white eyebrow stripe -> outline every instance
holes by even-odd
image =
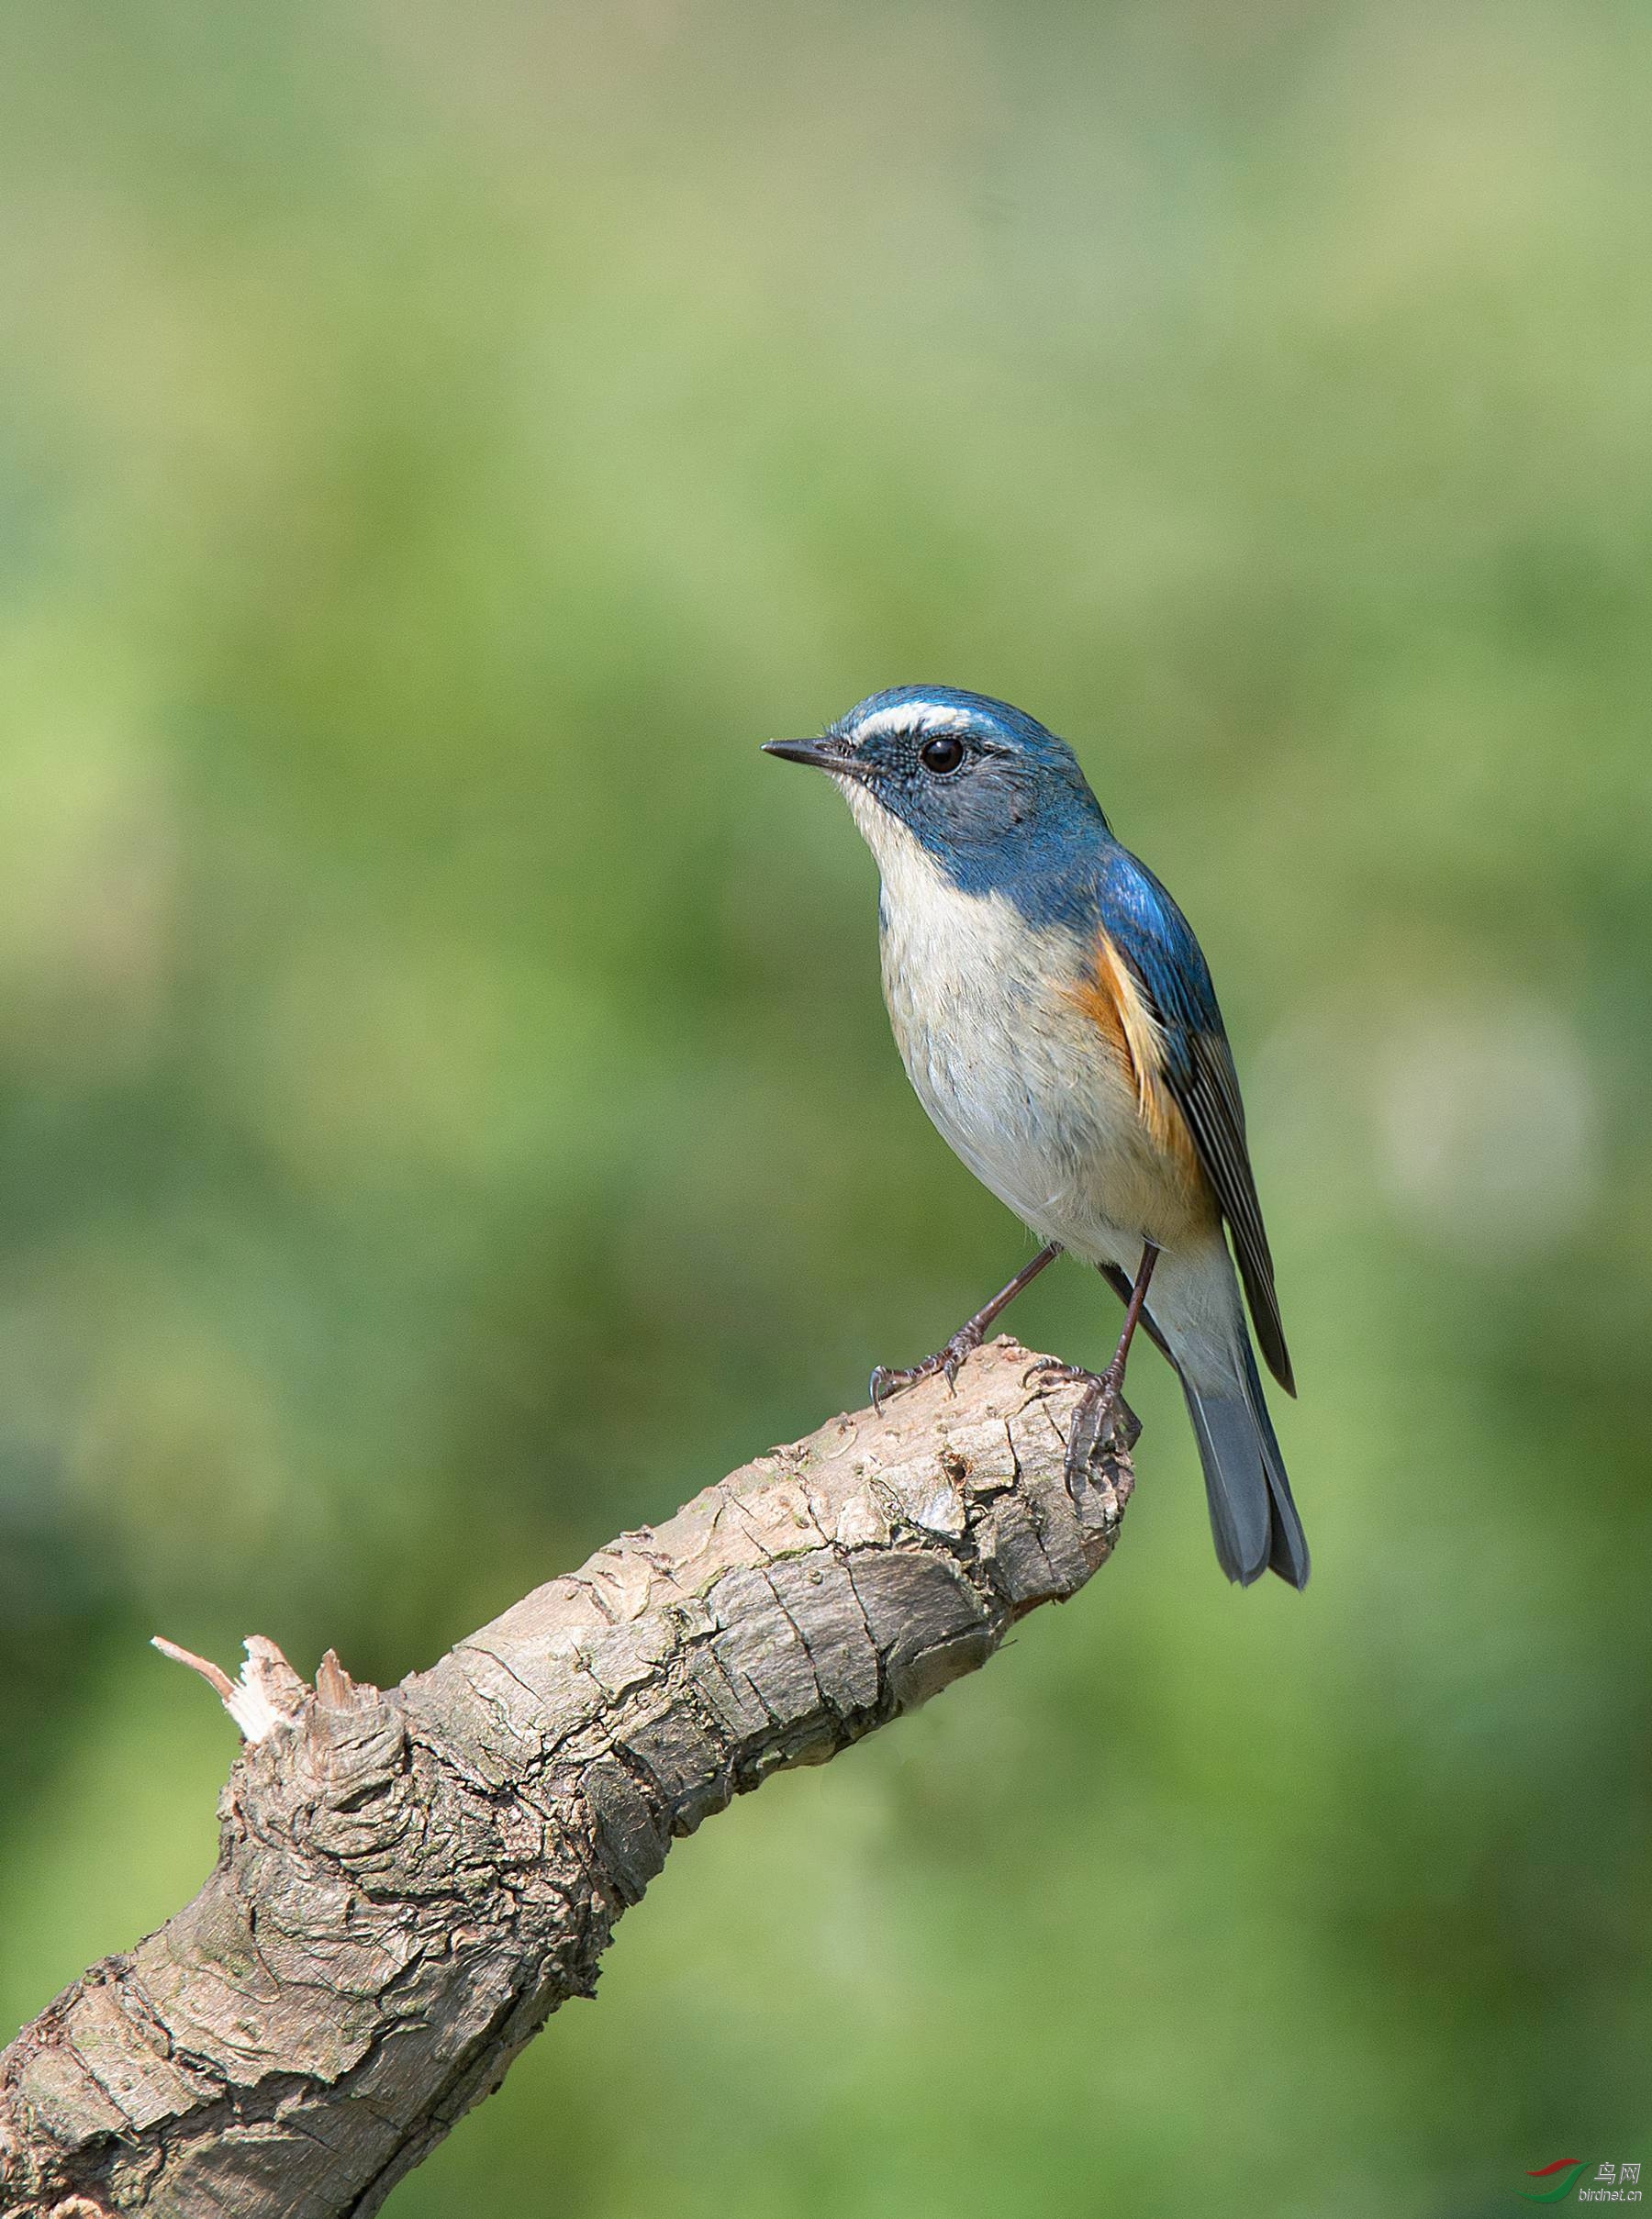
[[[854,728],[856,740],[904,732],[928,732],[967,728],[972,720],[968,711],[944,703],[910,700],[874,713]]]

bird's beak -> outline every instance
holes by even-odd
[[[858,767],[854,754],[840,741],[831,738],[815,740],[776,740],[763,744],[763,751],[779,758],[844,775],[858,775]]]

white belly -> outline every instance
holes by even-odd
[[[1085,1260],[1136,1269],[1144,1240],[1171,1246],[1192,1231],[1189,1208],[1142,1125],[1133,1075],[1108,1040],[1064,990],[1079,983],[1074,951],[1062,933],[1035,933],[1002,897],[965,895],[949,885],[909,834],[898,847],[884,846],[883,986],[895,1035],[913,1087],[938,1130],[973,1173],[1042,1239],[1057,1241]]]

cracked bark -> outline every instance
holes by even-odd
[[[1065,1435],[1079,1389],[1067,1382],[1023,1385],[1028,1353],[1003,1337],[968,1360],[951,1396],[938,1379],[770,1453],[709,1489],[664,1525],[620,1537],[388,1692],[352,1682],[329,1654],[308,1689],[271,1644],[254,1639],[240,1689],[214,1680],[249,1739],[221,1797],[218,1863],[195,1901],[127,1954],[105,1959],[69,1986],[0,2057],[0,2214],[87,2219],[129,2211],[194,2219],[332,2219],[372,2213],[471,2106],[498,2086],[512,2058],[565,1999],[590,1995],[613,1924],[661,1868],[670,1844],[781,1767],[823,1761],[983,1662],[1026,1611],[1073,1595],[1110,1555],[1133,1481],[1127,1454],[1107,1450],[1076,1500],[1064,1481]]]

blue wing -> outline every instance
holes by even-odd
[[[1262,1353],[1279,1384],[1294,1394],[1293,1372],[1282,1329],[1272,1262],[1248,1155],[1238,1079],[1209,970],[1192,930],[1168,893],[1149,870],[1120,846],[1109,858],[1099,889],[1102,922],[1159,1024],[1164,1040],[1166,1080],[1183,1114],[1229,1227]]]

